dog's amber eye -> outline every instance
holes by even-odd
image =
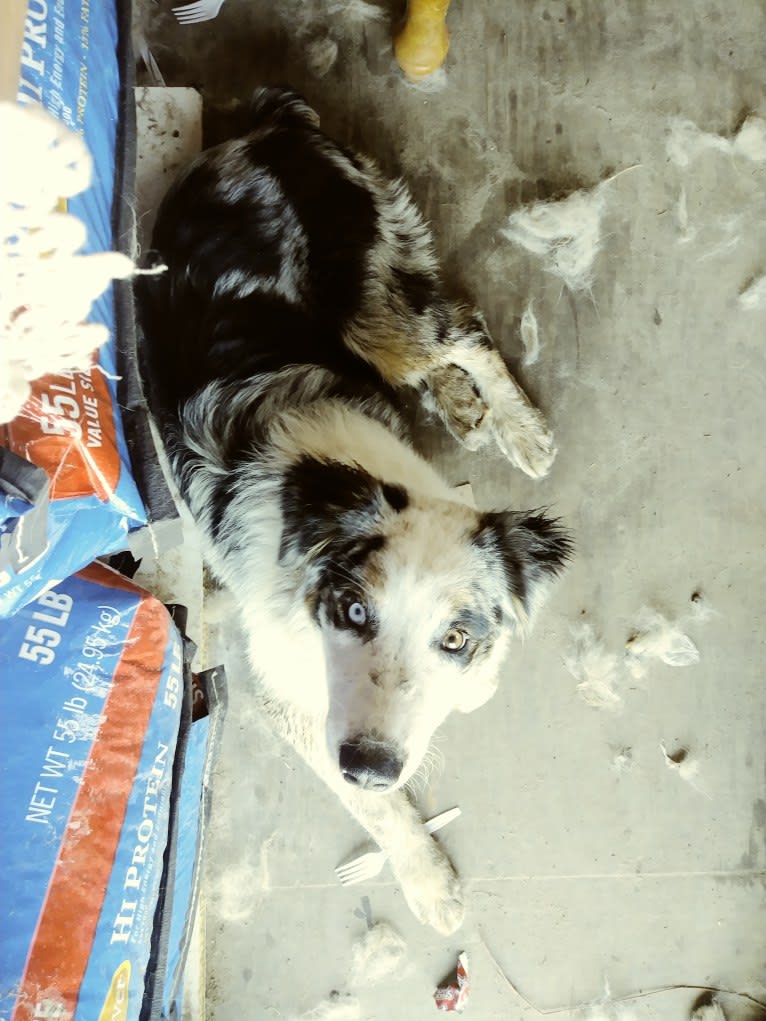
[[[364,625],[367,620],[367,612],[365,606],[359,602],[352,602],[347,608],[346,613],[348,621],[355,626],[359,627]]]
[[[442,639],[441,644],[442,649],[449,652],[454,652],[461,651],[467,643],[468,637],[465,633],[457,628],[452,628],[445,633]]]

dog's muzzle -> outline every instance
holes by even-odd
[[[391,748],[378,744],[369,744],[361,737],[341,744],[339,752],[339,766],[344,779],[350,784],[366,790],[381,792],[390,788],[401,775],[403,764]]]

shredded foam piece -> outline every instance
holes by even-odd
[[[618,677],[618,661],[615,655],[607,651],[597,638],[592,628],[587,624],[571,628],[574,645],[572,650],[564,659],[564,664],[572,676],[578,681],[577,692],[585,703],[595,708],[617,711],[622,707],[622,699],[615,689]]]
[[[15,141],[0,169],[0,273],[4,281],[0,294],[0,423],[14,419],[28,397],[31,382],[44,374],[67,370],[87,370],[94,350],[108,339],[108,329],[101,324],[84,322],[94,301],[113,280],[132,276],[135,267],[132,261],[118,252],[77,255],[86,238],[86,228],[75,216],[57,211],[58,202],[84,191],[91,179],[92,160],[82,140],[39,106],[0,102],[0,134]]]
[[[657,659],[668,665],[677,667],[693,665],[699,661],[700,656],[696,645],[681,629],[681,622],[671,623],[660,613],[649,607],[643,607],[638,614],[633,627],[633,633],[626,644],[625,663],[632,676],[637,679],[644,677],[647,671],[647,660]],[[694,613],[701,617],[703,611],[695,608]]]
[[[766,275],[763,275],[748,284],[739,295],[738,300],[741,307],[750,310],[760,309],[766,307]]]
[[[511,214],[505,227],[499,232],[505,237],[545,260],[547,270],[559,277],[572,292],[589,289],[593,281],[593,263],[600,249],[600,225],[605,203],[604,182],[590,191],[576,191],[560,201],[534,203]]]
[[[305,59],[308,67],[314,75],[320,78],[326,76],[335,64],[338,56],[338,44],[328,36],[312,39],[305,45]]]
[[[354,997],[336,992],[331,994],[329,998],[323,1001],[312,1009],[300,1015],[299,1021],[357,1021],[361,1016],[361,1006],[359,1001]]]
[[[378,984],[401,969],[406,953],[406,945],[402,937],[387,923],[381,922],[372,926],[353,947],[349,979],[349,984],[354,987]]]
[[[672,120],[669,127],[666,150],[669,157],[679,168],[686,168],[705,151],[716,151],[733,156],[745,158],[755,162],[762,162],[766,160],[766,120],[752,114],[746,119],[737,133],[731,140],[720,135],[703,131],[689,120],[679,119]]]
[[[533,309],[533,305],[530,301],[522,316],[520,326],[520,334],[524,349],[524,354],[522,360],[523,366],[530,366],[537,362],[540,352],[540,344],[538,322]]]

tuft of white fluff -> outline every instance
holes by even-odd
[[[306,63],[311,72],[320,78],[326,76],[335,64],[338,56],[338,43],[327,35],[309,41],[305,47],[305,55]]]
[[[349,976],[349,984],[353,987],[377,984],[392,975],[402,967],[406,953],[406,945],[402,937],[387,923],[379,922],[372,926],[352,948],[352,959]]]
[[[715,151],[759,162],[766,160],[766,120],[752,114],[744,122],[737,133],[731,140],[720,135],[703,131],[691,121],[678,118],[671,121],[668,130],[666,149],[668,156],[678,167],[686,168],[705,151]]]
[[[537,362],[540,352],[540,343],[538,322],[533,309],[533,305],[530,301],[522,316],[520,326],[520,334],[524,349],[524,354],[522,360],[523,366],[530,366]]]
[[[572,292],[587,290],[593,282],[593,263],[600,249],[600,224],[605,205],[604,182],[590,191],[577,190],[560,201],[538,202],[510,214],[505,228],[501,229],[501,235],[545,260],[545,269],[560,278]]]
[[[738,301],[741,307],[748,310],[754,310],[766,307],[766,274],[749,283],[740,293],[738,297]]]
[[[639,612],[633,625],[633,633],[626,643],[625,662],[629,671],[634,678],[642,678],[647,673],[647,660],[658,659],[667,665],[679,667],[692,665],[698,662],[700,657],[698,649],[694,643],[681,629],[681,622],[671,623],[661,614],[650,607],[643,607]]]
[[[616,689],[618,670],[617,657],[606,650],[588,624],[573,626],[571,630],[574,646],[564,659],[564,664],[572,676],[578,681],[577,692],[585,703],[595,708],[617,711],[622,707],[622,700]]]
[[[85,323],[93,302],[113,279],[127,278],[135,271],[132,261],[118,252],[77,255],[86,238],[86,228],[76,217],[56,210],[59,202],[83,191],[91,181],[92,160],[82,140],[39,106],[0,102],[0,135],[14,140],[0,167],[0,340],[0,424],[16,417],[30,393],[30,383],[44,374],[65,370],[84,370],[90,367],[92,352],[108,339],[108,329],[99,323]]]

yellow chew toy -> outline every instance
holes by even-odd
[[[403,27],[394,40],[394,49],[399,64],[406,76],[413,80],[419,80],[431,74],[443,64],[449,48],[449,36],[446,25],[446,15],[450,0],[408,0],[406,19]]]

